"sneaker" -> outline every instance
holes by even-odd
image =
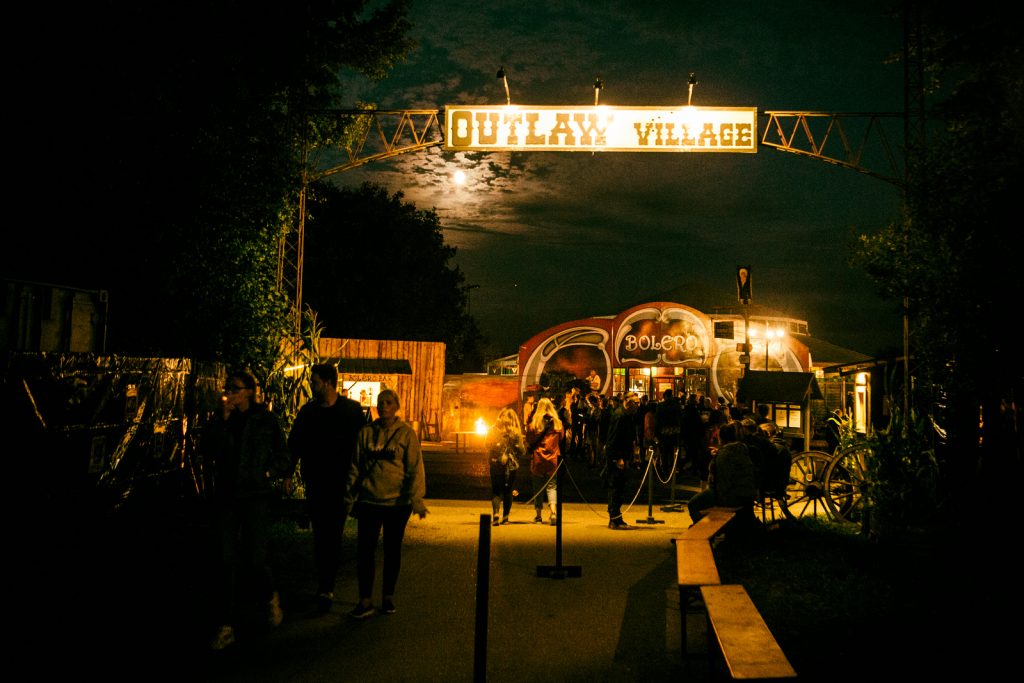
[[[495,516],[492,516],[492,526],[496,527],[499,526],[499,518],[497,515],[493,515]]]
[[[539,524],[543,523],[542,517],[540,513],[538,512],[535,517],[532,523]]]
[[[384,599],[381,606],[382,612],[386,615],[396,614],[396,607],[391,599]]]
[[[326,614],[332,609],[334,593],[320,593],[316,598],[316,612],[320,614]]]
[[[501,518],[501,522],[500,523],[501,525],[505,525],[509,524],[509,518],[506,516]]]
[[[216,651],[223,650],[235,642],[235,635],[232,627],[228,625],[222,625],[217,634],[210,644],[210,648]]]
[[[375,611],[373,606],[364,606],[358,603],[353,610],[349,612],[349,617],[357,619],[364,619],[374,614]]]
[[[280,600],[278,592],[273,592],[270,600],[268,603],[268,624],[272,627],[277,627],[283,622],[283,612],[280,605]]]
[[[550,519],[550,525],[553,526],[557,526],[557,517],[553,514]]]

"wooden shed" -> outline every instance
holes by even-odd
[[[397,392],[401,406],[398,414],[416,429],[421,438],[437,438],[436,427],[441,410],[445,363],[445,344],[441,342],[320,338],[319,355],[324,361],[337,363],[339,370],[339,384],[343,387],[357,381],[378,383]]]
[[[808,448],[813,436],[813,426],[811,416],[811,401],[823,399],[823,397],[813,372],[770,372],[748,371],[739,381],[737,397],[738,401],[749,405],[755,403],[768,404],[772,406],[773,418],[787,436],[798,438],[803,445],[800,450]]]

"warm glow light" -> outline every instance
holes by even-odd
[[[486,435],[488,428],[482,417],[478,417],[476,421],[475,426],[475,430],[477,434],[482,435]]]
[[[766,325],[764,333],[765,351],[765,371],[768,370],[769,345],[772,339],[782,339],[786,334],[785,328],[778,328],[774,329],[769,327]]]
[[[455,171],[453,175],[453,181],[458,185],[464,185],[466,181],[466,173],[461,169]]]

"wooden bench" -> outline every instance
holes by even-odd
[[[679,603],[681,618],[681,637],[682,653],[684,657],[688,655],[688,617],[691,598],[696,597],[698,588],[707,585],[716,585],[721,583],[710,542],[706,540],[691,540],[682,538],[676,540],[677,579],[679,594]]]
[[[686,540],[700,540],[709,541],[725,527],[735,516],[740,508],[712,507],[705,511],[705,515],[700,520],[683,532],[681,539]]]
[[[707,615],[708,631],[708,652],[718,652],[730,677],[736,679],[776,680],[796,678],[797,674],[774,638],[743,586],[732,584],[720,585],[707,585],[700,587]]]
[[[680,604],[682,653],[685,657],[688,651],[687,638],[687,620],[690,598],[696,596],[696,590],[704,584],[720,584],[711,544],[711,539],[725,528],[737,513],[738,508],[713,507],[705,511],[705,516],[686,530],[679,538],[673,540],[676,546],[677,570],[677,580]]]

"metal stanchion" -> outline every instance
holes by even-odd
[[[491,523],[489,515],[480,515],[479,530],[477,577],[476,608],[474,653],[474,683],[483,683],[486,679],[487,641],[488,607]]]
[[[653,480],[655,475],[653,468],[654,447],[648,447],[648,469],[647,473],[648,483],[648,515],[646,519],[638,519],[637,524],[661,524],[665,521],[653,518]]]
[[[537,577],[562,579],[567,578],[581,578],[582,566],[563,566],[562,561],[562,524],[563,520],[562,505],[562,492],[559,491],[556,504],[556,560],[554,566],[537,566]],[[558,460],[559,468],[555,471],[560,471],[560,466],[563,462],[560,454]]]
[[[664,512],[682,512],[683,508],[683,504],[675,501],[676,490],[678,477],[678,470],[679,450],[682,446],[677,446],[673,451],[674,461],[672,471],[672,477],[670,495],[670,500],[669,504],[660,508]]]

